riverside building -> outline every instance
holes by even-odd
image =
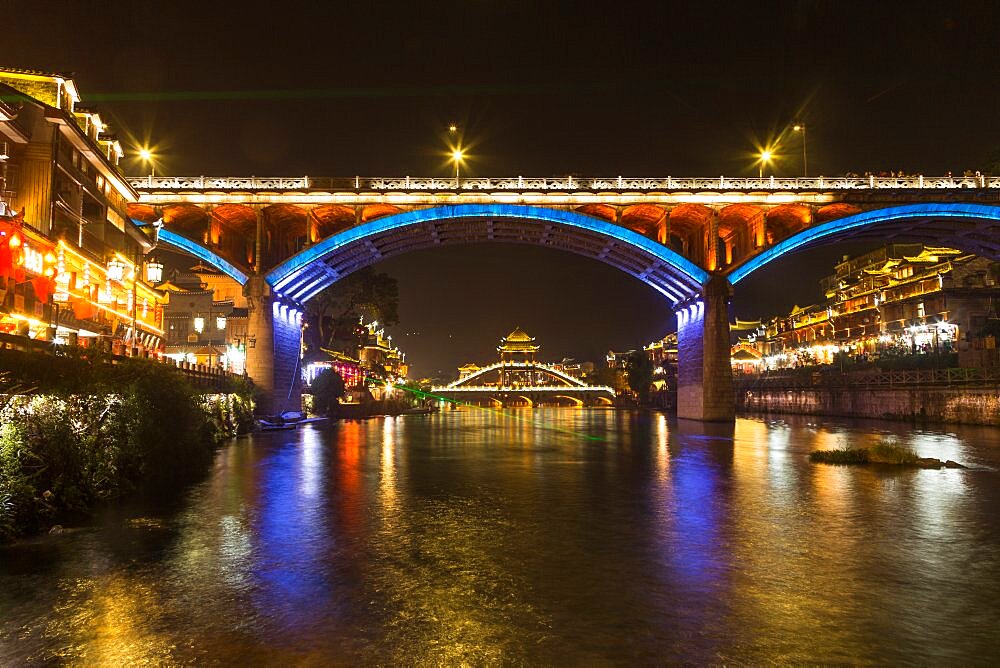
[[[162,295],[146,281],[158,282],[162,265],[146,258],[154,243],[127,215],[126,205],[139,199],[120,170],[122,147],[96,110],[83,106],[74,78],[67,74],[0,68],[0,334],[101,348],[120,354],[156,354],[163,348]]]
[[[737,343],[745,358],[750,347],[762,354],[761,369],[833,362],[836,353],[846,353],[853,357],[875,358],[886,355],[962,352],[975,346],[978,333],[990,318],[996,318],[1000,294],[1000,264],[959,250],[915,244],[891,244],[865,254],[846,258],[835,266],[834,273],[819,281],[826,300],[819,304],[795,308],[786,316],[776,317],[747,332]]]

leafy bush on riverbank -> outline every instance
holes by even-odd
[[[204,469],[218,441],[250,428],[252,407],[248,398],[238,394],[198,395],[183,376],[171,367],[143,360],[128,360],[112,366],[39,355],[14,357],[0,386],[0,541],[36,531],[62,516],[85,512],[99,503],[130,493],[140,486],[167,487],[185,481]]]

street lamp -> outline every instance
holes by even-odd
[[[452,135],[456,135],[458,131],[458,127],[457,123],[453,122],[450,122],[448,128],[448,132]]]
[[[806,142],[806,125],[801,123],[793,125],[793,131],[801,133],[802,137],[803,170],[803,175],[807,177],[808,175],[807,151]]]
[[[773,157],[772,151],[768,150],[763,150],[759,155],[759,178],[763,178],[763,172],[765,164],[770,163]]]
[[[139,150],[139,156],[141,160],[149,165],[150,169],[150,177],[155,177],[155,171],[154,154],[147,148],[143,148]]]
[[[459,184],[460,172],[460,166],[464,158],[464,153],[462,149],[456,148],[451,152],[451,157],[455,165],[455,172],[456,188]]]

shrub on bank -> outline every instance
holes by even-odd
[[[176,369],[145,360],[127,360],[116,365],[90,364],[80,359],[5,352],[0,357],[0,368],[8,369],[0,386],[0,541],[39,530],[61,516],[88,511],[98,503],[133,492],[139,485],[168,486],[191,478],[204,469],[212,456],[216,442],[252,427],[252,405],[246,394],[199,395]]]
[[[843,449],[811,452],[809,458],[812,462],[832,464],[867,464],[871,463],[884,464],[915,465],[920,464],[920,459],[916,453],[911,450],[888,441],[883,441],[869,448]]]
[[[817,451],[810,453],[809,458],[812,462],[832,464],[867,464],[869,461],[867,449],[835,449],[837,450]]]

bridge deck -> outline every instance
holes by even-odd
[[[192,192],[312,192],[337,193],[494,192],[587,192],[592,193],[647,192],[682,193],[727,191],[746,192],[791,191],[795,192],[881,190],[937,190],[1000,189],[1000,177],[981,175],[972,176],[840,177],[654,177],[506,177],[502,178],[484,177],[443,178],[439,177],[256,177],[150,176],[129,178],[131,185],[144,194]]]

